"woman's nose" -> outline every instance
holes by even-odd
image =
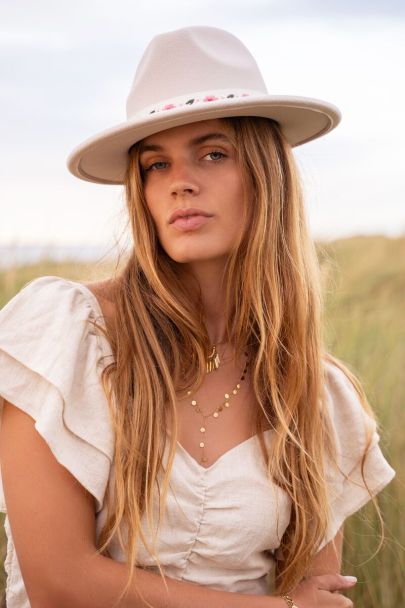
[[[199,184],[194,173],[190,167],[182,166],[180,167],[173,167],[172,174],[172,179],[170,183],[170,190],[171,194],[175,196],[187,194],[192,195],[198,194],[200,190]]]

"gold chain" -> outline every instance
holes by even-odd
[[[291,597],[287,595],[283,595],[282,598],[283,599],[284,599],[287,604],[288,608],[298,608],[298,607],[294,602]]]
[[[217,419],[225,408],[229,408],[231,398],[236,395],[241,387],[241,383],[245,378],[249,363],[249,361],[247,360],[243,371],[239,381],[230,393],[224,393],[224,402],[219,405],[216,409],[208,414],[204,414],[198,405],[195,399],[191,401],[191,405],[196,413],[202,415],[202,424],[199,431],[205,436],[206,431],[205,420],[210,417]],[[202,449],[200,461],[202,463],[208,462],[205,456],[205,441],[201,440],[198,446]],[[189,397],[191,394],[191,390],[186,393]],[[246,351],[244,356],[248,357],[248,353]]]

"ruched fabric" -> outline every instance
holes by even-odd
[[[0,312],[0,413],[5,398],[35,419],[35,428],[47,443],[55,457],[95,498],[96,529],[99,534],[106,517],[105,491],[114,478],[113,454],[114,440],[108,405],[101,383],[101,371],[112,359],[108,341],[94,325],[94,320],[103,325],[102,313],[94,294],[82,284],[57,277],[42,277],[27,284]],[[167,576],[208,586],[221,590],[252,594],[268,594],[266,576],[274,569],[276,552],[290,518],[291,504],[287,494],[268,480],[256,435],[225,452],[211,467],[204,468],[178,442],[171,477],[165,517],[158,530],[157,548],[161,564]],[[330,413],[337,446],[338,466],[329,466],[328,477],[332,517],[325,543],[334,537],[346,517],[357,510],[390,481],[394,473],[382,455],[376,430],[361,406],[353,388],[341,371],[331,364],[326,364],[326,404]],[[5,526],[8,539],[6,560],[8,608],[30,608],[7,516]],[[138,558],[140,566],[158,572],[156,562],[140,542]],[[364,468],[367,491],[361,473],[361,460],[368,428],[371,432],[372,444]],[[115,538],[110,547],[110,556],[119,561],[126,559]],[[0,485],[0,510],[8,512]],[[265,442],[272,442],[272,430],[264,433]],[[156,522],[159,497],[155,495]],[[150,539],[145,520],[143,530]]]

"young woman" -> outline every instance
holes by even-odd
[[[100,183],[124,183],[134,245],[124,269],[105,282],[86,284],[45,276],[30,282],[0,313],[0,392],[3,404],[0,450],[7,535],[7,605],[11,608],[145,606],[178,608],[201,607],[335,608],[353,605],[342,593],[356,581],[339,574],[344,520],[388,484],[394,473],[381,454],[374,419],[360,387],[348,370],[324,350],[321,332],[321,305],[316,258],[307,230],[301,191],[291,148],[326,133],[339,123],[336,107],[318,100],[268,94],[254,59],[237,38],[217,28],[190,27],[156,37],[148,47],[137,70],[127,105],[129,120],[79,145],[69,158],[69,169],[80,178]]]

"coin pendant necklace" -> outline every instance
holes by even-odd
[[[190,404],[193,408],[195,412],[201,416],[202,422],[200,427],[201,439],[198,446],[201,448],[200,462],[204,464],[207,460],[205,453],[205,440],[206,426],[205,422],[207,418],[213,417],[214,419],[218,419],[224,408],[229,408],[231,399],[236,396],[241,387],[241,382],[243,382],[245,378],[249,363],[249,361],[247,360],[239,381],[233,389],[228,393],[224,393],[224,401],[214,410],[208,414],[204,414],[198,405],[197,400],[193,399]],[[191,391],[187,391],[187,396],[191,396]],[[245,355],[248,359],[248,354],[246,351]],[[213,353],[214,355],[215,347],[214,345],[214,349]]]

